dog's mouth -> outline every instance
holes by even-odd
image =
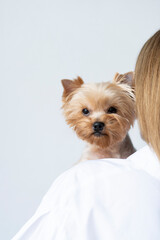
[[[91,134],[97,137],[106,136],[108,135],[100,132],[94,132]]]

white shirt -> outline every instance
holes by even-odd
[[[81,163],[73,167],[58,177],[44,197],[38,209],[35,214],[22,228],[12,240],[160,240],[160,162],[152,150],[147,145],[127,159],[112,159],[90,160]]]

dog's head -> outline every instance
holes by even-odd
[[[135,118],[135,99],[133,81],[133,74],[134,73],[130,72],[125,74],[118,74],[117,72],[112,82],[112,83],[107,82],[101,83],[93,83],[85,84],[80,77],[74,80],[70,80],[66,79],[62,80],[62,83],[64,90],[62,98],[63,104],[63,110],[66,121],[75,131],[80,138],[90,143],[103,148],[113,145],[118,142],[122,141],[125,137],[131,125],[133,125]]]

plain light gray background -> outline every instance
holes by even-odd
[[[0,168],[0,239],[10,239],[33,214],[45,193],[55,178],[61,173],[72,166],[79,158],[84,145],[65,123],[61,111],[61,102],[62,88],[60,80],[64,78],[73,78],[79,75],[87,82],[111,81],[116,72],[124,73],[134,69],[137,56],[144,42],[155,32],[159,29],[160,19],[160,0],[137,0],[133,1],[115,0],[110,1],[104,0],[83,0],[79,1],[71,0],[0,0],[0,25],[1,29],[0,46],[1,50],[0,59],[1,63],[0,80]],[[131,131],[131,136],[137,150],[145,144],[140,138],[137,125]]]

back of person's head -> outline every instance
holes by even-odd
[[[139,123],[141,132],[143,138],[148,144],[152,146],[158,157],[160,160],[160,30],[154,34],[144,45],[138,57],[135,70],[135,89],[136,93],[137,113]]]

